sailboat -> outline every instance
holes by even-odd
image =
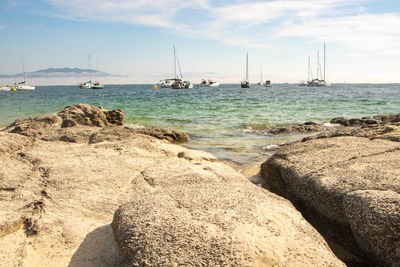
[[[186,89],[193,88],[193,84],[190,83],[190,81],[184,81],[180,66],[176,52],[175,46],[173,46],[174,54],[174,65],[175,81],[171,86],[172,89]],[[178,66],[179,71],[180,75],[180,79],[177,75],[176,70],[176,66]]]
[[[260,82],[257,83],[257,85],[262,85],[263,83],[262,69],[260,67]]]
[[[14,88],[18,90],[35,90],[35,86],[27,85],[26,82],[26,75],[25,71],[24,66],[23,54],[21,53],[22,70],[23,70],[24,77],[23,81],[19,82],[17,82],[14,84]]]
[[[97,81],[93,81],[95,82],[92,82],[92,84],[91,88],[94,89],[104,89],[104,85]],[[97,66],[97,61],[96,64],[96,69],[98,69]]]
[[[325,87],[331,85],[331,83],[326,81],[326,45],[324,42],[324,71],[323,76],[321,72],[321,67],[319,57],[319,50],[317,53],[317,76],[314,80],[311,67],[310,60],[310,56],[308,59],[308,78],[307,82],[302,82],[301,81],[300,86],[321,87]],[[311,81],[310,78],[310,74],[311,76]]]
[[[241,88],[250,88],[250,83],[248,77],[248,53],[246,53],[246,76],[245,80],[241,81]]]
[[[89,89],[92,88],[92,83],[91,79],[92,81],[90,66],[90,55],[88,55],[89,69],[89,81],[81,83],[79,83],[79,87],[81,88],[85,88]]]

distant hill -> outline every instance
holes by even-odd
[[[31,78],[51,78],[68,77],[72,77],[89,76],[89,70],[90,69],[71,68],[66,68],[50,68],[33,72],[29,72],[25,75]],[[93,70],[90,71],[91,72],[93,76],[106,77],[125,77],[125,75],[115,75],[104,72]],[[23,73],[18,74],[8,75],[4,74],[0,74],[0,78],[12,78],[23,77]]]

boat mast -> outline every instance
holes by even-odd
[[[180,75],[181,80],[183,80],[183,76],[181,70],[181,69],[178,58],[176,53],[175,46],[174,47],[174,52],[175,62],[174,60],[175,64],[175,77],[178,78],[178,76],[176,74],[176,65],[177,63],[178,67]]]
[[[90,66],[91,67],[90,61],[90,57],[92,56],[88,55],[89,69],[89,79],[90,77],[89,81],[91,82],[92,79],[91,72]]]
[[[320,78],[322,79],[321,67],[319,55],[319,49],[317,52],[317,80],[320,80]]]
[[[260,77],[261,81],[260,81],[262,85],[263,81],[262,73],[262,69],[260,66]]]
[[[310,82],[310,55],[308,58],[308,82]]]
[[[24,76],[24,83],[26,80],[26,76],[24,66],[23,53],[21,53],[21,56],[22,68]]]
[[[248,81],[248,53],[246,53],[246,81]]]
[[[176,60],[177,62],[176,54],[175,45],[173,46],[174,54],[174,77],[177,79],[178,78],[176,72]]]
[[[324,72],[323,81],[327,81],[324,79],[326,79],[326,75],[325,77],[326,71],[326,45],[324,41]]]

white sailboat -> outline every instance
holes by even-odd
[[[104,89],[104,85],[102,84],[98,81],[94,81],[93,83],[92,81],[92,84],[91,88],[94,89]],[[96,67],[95,71],[98,72],[97,61],[96,63]],[[95,73],[94,74],[95,76]]]
[[[241,88],[250,88],[250,83],[248,77],[248,53],[246,53],[246,75],[245,80],[241,81]]]
[[[175,77],[175,84],[174,82],[171,86],[172,89],[186,89],[193,88],[193,84],[190,83],[190,81],[184,81],[179,62],[178,58],[176,53],[175,46],[173,46],[174,52],[174,59]],[[179,70],[180,76],[180,78],[178,78],[176,71],[176,67],[177,65]]]
[[[157,83],[158,87],[163,88],[173,88],[173,84],[175,88],[173,89],[183,89],[192,88],[193,86],[190,82],[186,81],[187,88],[179,88],[177,87],[182,87],[183,82],[184,83],[179,63],[177,57],[175,46],[173,46],[174,58],[174,78],[170,78],[161,80]],[[178,66],[180,73],[180,79],[179,76],[177,74],[177,66]]]
[[[78,84],[80,88],[88,89],[92,88],[92,82],[91,71],[90,66],[91,68],[90,59],[90,55],[88,55],[89,69],[89,81],[81,83]]]
[[[263,83],[262,69],[261,67],[260,69],[260,81],[256,84],[258,85],[262,85]]]
[[[26,84],[26,75],[25,71],[24,66],[23,54],[21,52],[21,56],[22,68],[24,77],[23,81],[19,82],[17,82],[14,84],[14,88],[18,90],[35,90],[35,86],[29,85]]]
[[[330,86],[331,84],[332,83],[326,81],[326,45],[324,42],[324,71],[323,76],[321,72],[321,67],[319,57],[319,50],[317,53],[317,76],[314,80],[312,73],[311,65],[310,62],[310,58],[308,58],[308,79],[306,82],[304,81],[300,83],[300,86],[320,87],[322,87]],[[311,74],[311,78],[310,80],[310,76]]]

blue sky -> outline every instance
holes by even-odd
[[[307,78],[307,58],[311,55],[312,65],[316,66],[316,54],[319,49],[322,61],[323,41],[327,43],[327,80],[334,82],[400,82],[400,1],[390,0],[292,0],[250,1],[243,0],[223,1],[199,0],[190,1],[172,0],[1,0],[0,5],[0,74],[13,74],[22,72],[20,56],[23,51],[26,71],[32,71],[53,67],[74,67],[87,68],[87,56],[91,55],[93,66],[97,64],[99,69],[108,73],[129,75],[123,82],[142,83],[151,83],[173,75],[173,58],[172,45],[176,46],[184,77],[195,82],[208,77],[224,82],[238,82],[245,76],[245,53],[249,53],[250,81],[259,81],[261,68],[264,80],[269,78],[274,82],[296,82]]]

